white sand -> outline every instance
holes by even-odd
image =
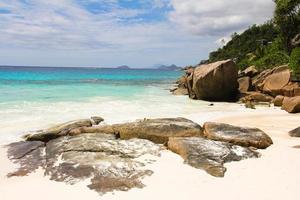
[[[61,183],[50,181],[45,177],[43,177],[41,171],[30,175],[26,177],[16,177],[7,179],[5,175],[9,172],[13,171],[13,166],[6,157],[4,148],[0,148],[0,200],[28,199],[32,200],[39,199],[67,199],[78,200],[86,199],[91,200],[96,199],[111,200],[109,199],[126,200],[142,199],[145,200],[161,199],[184,200],[202,199],[217,200],[223,199],[238,200],[300,200],[300,194],[299,186],[300,180],[300,161],[299,157],[300,153],[300,149],[292,148],[296,145],[300,145],[300,139],[289,137],[287,132],[299,126],[300,126],[300,114],[292,115],[279,110],[270,109],[267,113],[263,110],[254,112],[245,109],[228,116],[219,115],[215,117],[212,116],[206,117],[201,114],[192,114],[187,117],[201,124],[205,121],[216,121],[228,123],[235,125],[257,127],[262,129],[272,137],[274,144],[266,150],[261,151],[262,157],[258,159],[252,159],[226,164],[227,172],[224,178],[215,178],[198,169],[195,169],[187,165],[183,164],[183,160],[177,155],[167,151],[164,151],[158,161],[149,166],[155,173],[151,176],[144,179],[143,181],[146,187],[142,189],[133,189],[128,192],[115,192],[115,194],[108,194],[101,196],[85,187],[84,183],[75,186],[71,186]]]

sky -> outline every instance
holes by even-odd
[[[0,0],[0,65],[55,66],[90,67],[110,67],[124,65],[138,68],[149,67],[159,64],[175,64],[180,66],[193,65],[208,57],[209,52],[216,49],[220,46],[219,41],[223,38],[228,40],[233,32],[241,32],[253,24],[260,24],[270,19],[274,9],[274,4],[272,0],[139,0],[12,0]]]

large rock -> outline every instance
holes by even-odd
[[[283,103],[284,97],[285,96],[279,95],[277,96],[276,96],[273,102],[274,104],[274,106],[281,107]]]
[[[239,91],[242,93],[249,92],[247,91],[251,90],[252,83],[251,82],[251,78],[247,76],[243,77],[238,79],[239,87]]]
[[[74,129],[81,127],[90,127],[93,125],[97,125],[104,120],[100,117],[91,117],[91,119],[86,119],[76,120],[57,125],[50,128],[44,130],[40,130],[30,134],[24,136],[27,141],[42,141],[46,142],[53,139],[63,136],[68,135],[69,132]]]
[[[253,77],[252,82],[253,85],[256,89],[257,90],[263,91],[265,83],[265,81],[267,78],[269,76],[273,74],[280,73],[284,71],[290,70],[289,69],[288,65],[281,65],[283,66],[276,67],[272,69],[267,69],[263,71],[259,74],[257,76]],[[271,78],[270,80],[272,80]]]
[[[187,79],[187,87],[189,96],[191,99],[195,99],[197,98],[195,92],[193,90],[193,71],[189,76],[188,74],[186,81]]]
[[[273,96],[279,95],[283,95],[283,88],[289,83],[291,76],[290,70],[289,69],[285,69],[285,70],[277,72],[274,72],[265,79],[263,83],[263,90],[264,92]]]
[[[300,96],[300,83],[298,82],[290,82],[289,84],[285,86],[282,90],[283,91],[283,95],[289,97]]]
[[[87,134],[75,136],[65,136],[49,141],[45,147],[42,143],[38,143],[35,141],[17,143],[10,145],[9,150],[11,159],[20,165],[20,169],[15,172],[10,174],[10,176],[22,176],[27,174],[22,172],[25,170],[32,172],[39,167],[45,170],[45,175],[49,176],[51,180],[73,184],[80,181],[89,180],[89,188],[95,190],[101,194],[106,192],[110,192],[116,190],[120,190],[125,191],[135,187],[140,188],[144,186],[140,180],[146,175],[150,175],[153,173],[145,167],[150,161],[141,157],[146,154],[154,156],[158,156],[162,147],[149,141],[140,139],[122,140],[116,139],[114,135],[110,135],[98,133],[96,134]],[[22,150],[24,150],[25,155],[18,153]],[[46,152],[41,155],[40,152]],[[41,151],[36,150],[41,149]]]
[[[250,158],[254,158],[259,156],[259,154],[249,148],[231,144],[226,142],[222,142],[209,140],[199,137],[192,137],[188,138],[170,138],[168,144],[168,148],[172,151],[180,155],[184,159],[186,163],[196,168],[202,169],[213,176],[219,177],[223,177],[227,169],[223,166],[224,163],[234,161],[239,161],[243,159]]]
[[[196,68],[193,74],[193,91],[198,99],[213,101],[226,101],[235,99],[238,91],[238,84],[237,80],[238,76],[238,70],[236,66],[232,60],[224,60],[226,61],[221,61],[209,64],[204,65],[200,65],[200,66]]]
[[[295,96],[297,97],[285,97],[283,101],[282,109],[283,109],[288,112],[291,113],[299,113],[300,111],[300,96]]]
[[[202,135],[202,130],[201,126],[197,124],[190,120],[183,118],[163,118],[159,119],[148,119],[140,120],[136,122],[119,124],[109,125],[94,127],[81,128],[70,132],[71,135],[76,135],[84,133],[103,132],[103,133],[114,134],[123,139],[129,139],[134,138],[147,139],[151,141],[156,143],[163,144],[168,142],[169,137],[185,137],[198,136]]]
[[[261,130],[257,128],[239,127],[221,123],[208,122],[204,124],[204,137],[213,140],[228,142],[238,145],[244,146],[246,147],[250,147],[250,146],[261,149],[264,149],[268,147],[273,144],[272,139],[265,133]]]
[[[300,137],[300,127],[297,128],[289,132],[289,135],[292,137]]]

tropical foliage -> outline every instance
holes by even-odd
[[[234,33],[232,36],[230,41],[224,46],[216,51],[210,53],[209,58],[209,62],[213,62],[219,60],[230,59],[234,59],[239,67],[243,69],[251,65],[255,65],[259,68],[263,69],[289,63],[292,70],[294,70],[296,75],[300,73],[299,57],[300,55],[299,48],[292,45],[291,41],[296,35],[300,33],[300,0],[274,0],[276,6],[273,19],[262,25],[254,25],[248,28],[247,30],[240,34]]]

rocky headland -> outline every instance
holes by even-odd
[[[292,80],[292,73],[288,66],[286,65],[260,71],[255,66],[251,66],[242,71],[238,71],[238,68],[232,60],[226,60],[213,63],[200,65],[193,67],[185,68],[185,74],[176,82],[177,86],[170,91],[177,95],[187,95],[192,99],[211,101],[227,101],[244,103],[249,108],[255,108],[255,105],[260,104],[265,104],[269,105],[273,103],[275,106],[279,106],[286,111],[290,113],[300,113],[300,83]]]

